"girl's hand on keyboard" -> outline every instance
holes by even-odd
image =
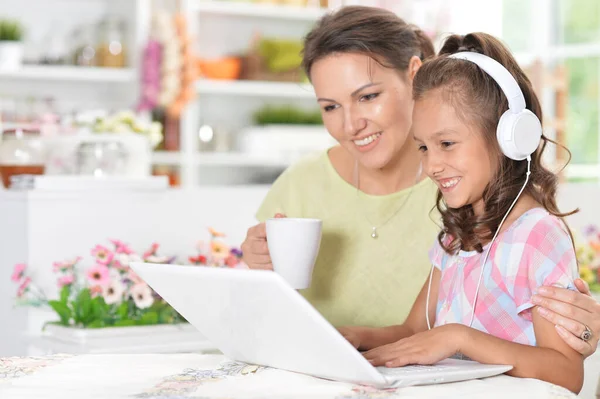
[[[450,357],[459,352],[462,346],[467,327],[460,324],[448,324],[424,332],[418,333],[408,338],[403,339],[391,344],[386,345],[370,350],[364,354],[365,358],[374,366],[398,367],[411,364],[431,365]]]

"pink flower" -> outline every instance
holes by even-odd
[[[62,271],[64,267],[64,263],[62,262],[54,262],[53,265],[53,272],[56,273]]]
[[[92,256],[94,256],[99,264],[105,265],[109,265],[113,259],[114,255],[110,250],[103,246],[99,245],[97,245],[91,252]]]
[[[229,255],[225,260],[225,265],[231,268],[233,268],[240,263],[240,261],[237,257],[233,255]]]
[[[129,269],[127,273],[127,278],[134,284],[144,283],[144,281],[131,269]]]
[[[28,288],[31,282],[31,278],[30,277],[26,277],[21,284],[18,289],[17,293],[17,297],[19,298],[23,296],[28,290]]]
[[[119,240],[113,239],[109,240],[112,242],[115,247],[115,252],[118,254],[125,254],[129,255],[135,252],[125,243]]]
[[[102,264],[98,264],[92,268],[88,269],[87,273],[87,277],[91,284],[100,286],[101,287],[107,284],[110,280],[109,270],[107,266]]]
[[[130,290],[130,294],[138,308],[143,309],[150,307],[154,301],[150,287],[144,283],[138,283],[133,286]]]
[[[67,271],[73,268],[77,263],[81,261],[82,257],[76,257],[76,258],[62,262],[54,262],[53,265],[53,271],[56,273],[62,271]]]
[[[22,278],[24,274],[26,268],[26,264],[20,263],[15,265],[11,279],[14,282],[19,282]]]
[[[95,297],[103,293],[103,288],[99,285],[94,285],[89,288],[91,297]]]
[[[123,271],[127,271],[131,262],[143,262],[142,258],[138,255],[134,253],[128,254],[122,253],[116,255],[115,259],[116,259],[113,265],[116,269]]]
[[[71,273],[70,275],[66,275],[62,276],[58,279],[58,284],[59,288],[70,285],[74,282],[74,277]]]
[[[156,253],[159,247],[159,244],[157,243],[153,243],[151,246],[151,248],[145,252],[144,253],[142,257],[144,259],[148,258],[150,256],[156,255]]]

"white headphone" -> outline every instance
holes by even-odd
[[[526,103],[522,92],[516,80],[504,66],[492,58],[476,52],[459,52],[449,56],[449,58],[461,59],[473,62],[494,79],[508,100],[509,108],[500,118],[497,128],[497,137],[501,150],[508,158],[519,161],[524,160],[536,151],[539,145],[542,134],[542,126],[537,116],[526,108]]]
[[[504,222],[523,192],[528,182],[531,171],[531,155],[537,150],[542,136],[542,128],[541,123],[536,115],[526,108],[524,96],[516,80],[504,66],[492,58],[476,52],[458,52],[447,57],[473,62],[494,79],[507,98],[509,108],[501,117],[497,127],[496,134],[499,145],[504,155],[511,159],[518,161],[526,159],[528,163],[525,181],[520,191],[499,225],[485,254],[472,307],[472,315],[468,327],[472,325],[475,313],[475,308],[485,266],[493,244]],[[431,329],[429,318],[429,300],[434,267],[432,266],[429,279],[425,311],[428,328]]]

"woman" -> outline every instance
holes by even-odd
[[[410,134],[412,109],[412,80],[424,59],[435,56],[432,43],[421,31],[407,24],[393,13],[377,8],[350,6],[324,16],[305,38],[303,65],[313,85],[326,129],[340,144],[324,153],[304,159],[284,172],[275,182],[256,215],[261,222],[278,214],[293,217],[319,218],[323,220],[323,237],[310,288],[301,292],[334,326],[363,325],[377,327],[403,323],[428,274],[431,265],[426,255],[440,228],[438,215],[433,212],[436,193],[436,186],[422,174],[418,150]],[[575,349],[587,357],[595,351],[600,333],[600,306],[589,296],[549,286],[537,303],[547,310],[546,318],[563,326],[572,334],[562,338]],[[265,224],[261,223],[249,229],[242,247],[245,262],[253,269],[272,269],[266,241]],[[578,289],[585,294],[590,293],[584,282],[578,281]],[[586,326],[592,333],[592,338],[585,337]]]

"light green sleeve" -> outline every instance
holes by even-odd
[[[293,165],[282,173],[273,184],[262,203],[257,212],[256,217],[259,222],[263,222],[272,217],[277,213],[281,213],[289,217],[302,217],[302,207],[303,198],[301,194],[302,190],[300,188],[302,184],[295,167]]]

